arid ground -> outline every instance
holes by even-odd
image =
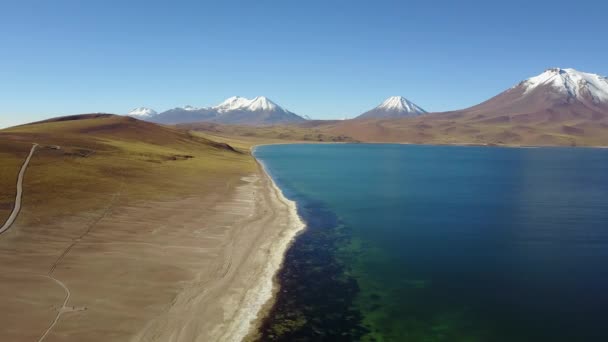
[[[291,207],[285,203],[246,149],[238,151],[227,145],[183,132],[123,117],[99,114],[22,126],[0,131],[1,176],[3,193],[0,199],[2,220],[7,217],[13,205],[16,175],[33,142],[40,144],[25,175],[23,207],[14,225],[0,237],[0,297],[3,326],[0,335],[2,341],[191,341],[234,340],[247,333],[260,303],[260,293],[270,296],[271,275],[281,262],[273,253],[283,250],[291,237],[287,228],[294,225]]]

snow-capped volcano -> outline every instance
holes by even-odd
[[[216,106],[199,108],[188,106],[175,108],[151,117],[151,121],[168,124],[203,122],[214,122],[226,124],[257,125],[268,125],[292,123],[305,121],[305,119],[289,111],[284,109],[264,96],[259,96],[252,99],[237,96],[233,96],[225,100]]]
[[[574,69],[551,68],[536,76],[527,79],[498,95],[478,105],[462,110],[450,113],[455,118],[464,115],[470,116],[473,121],[495,122],[536,123],[550,123],[586,120],[596,121],[608,117],[608,79],[600,75],[578,71]]]
[[[412,102],[401,96],[393,96],[388,98],[377,107],[357,117],[358,118],[392,118],[414,116],[426,113],[426,111]]]
[[[305,121],[305,119],[283,108],[264,96],[259,96],[251,99],[235,96],[227,99],[219,105],[211,108],[217,112],[217,117],[211,121],[228,124],[258,125],[268,125],[292,123]]]
[[[408,113],[421,114],[427,112],[412,102],[401,96],[392,96],[387,99],[381,104],[376,109],[382,109],[388,111],[394,111],[402,113]]]
[[[130,116],[140,118],[147,118],[155,116],[158,114],[156,111],[150,108],[144,107],[137,107],[130,111],[127,115]]]
[[[539,75],[528,79],[516,86],[524,88],[524,96],[533,92],[533,90],[542,87],[550,87],[557,93],[563,96],[569,101],[582,101],[580,102],[590,101],[594,103],[608,102],[608,78],[595,74],[582,72],[569,68],[565,69],[557,68],[551,68]]]

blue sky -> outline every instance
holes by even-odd
[[[124,113],[136,106],[147,106],[160,111],[187,104],[198,106],[213,105],[232,95],[251,97],[262,95],[297,113],[323,119],[351,117],[375,106],[388,96],[402,95],[430,111],[458,109],[476,104],[549,67],[557,66],[608,75],[608,30],[606,25],[608,5],[605,1],[393,1],[111,1],[32,1],[22,0],[0,3],[0,127],[59,115],[90,112]]]

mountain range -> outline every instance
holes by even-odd
[[[572,69],[551,68],[538,75],[525,80],[494,97],[478,105],[466,109],[440,113],[433,113],[433,115],[446,115],[453,118],[461,116],[473,116],[469,119],[493,122],[537,122],[586,118],[591,119],[605,118],[608,112],[608,78],[595,74],[582,72]],[[412,102],[401,96],[394,96],[387,99],[377,107],[356,117],[356,119],[379,119],[413,117],[428,113]]]
[[[599,75],[566,68],[550,68],[538,75],[526,79],[488,100],[472,107],[454,111],[429,113],[411,101],[401,96],[390,96],[377,107],[349,120],[309,120],[288,111],[264,97],[258,97],[252,100],[240,97],[231,97],[215,107],[197,108],[188,106],[177,108],[158,114],[148,108],[137,108],[129,115],[146,120],[166,124],[205,122],[256,126],[287,125],[314,130],[316,134],[346,137],[361,141],[429,143],[463,143],[484,144],[488,143],[522,145],[604,145],[608,143],[608,78]]]
[[[210,107],[198,108],[191,106],[178,107],[159,113],[150,108],[140,107],[136,108],[127,114],[127,115],[148,121],[165,124],[175,124],[201,122],[211,122],[225,124],[232,124],[261,126],[283,124],[291,124],[306,121],[306,119],[285,109],[263,96],[259,96],[252,99],[236,96],[227,99],[218,105]]]

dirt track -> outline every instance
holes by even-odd
[[[29,154],[22,166],[19,173],[16,186],[17,191],[16,192],[15,202],[13,210],[4,224],[0,229],[0,234],[1,234],[10,228],[14,222],[18,215],[21,209],[22,198],[23,190],[23,180],[25,172],[34,153],[38,145],[39,144],[33,144]]]

